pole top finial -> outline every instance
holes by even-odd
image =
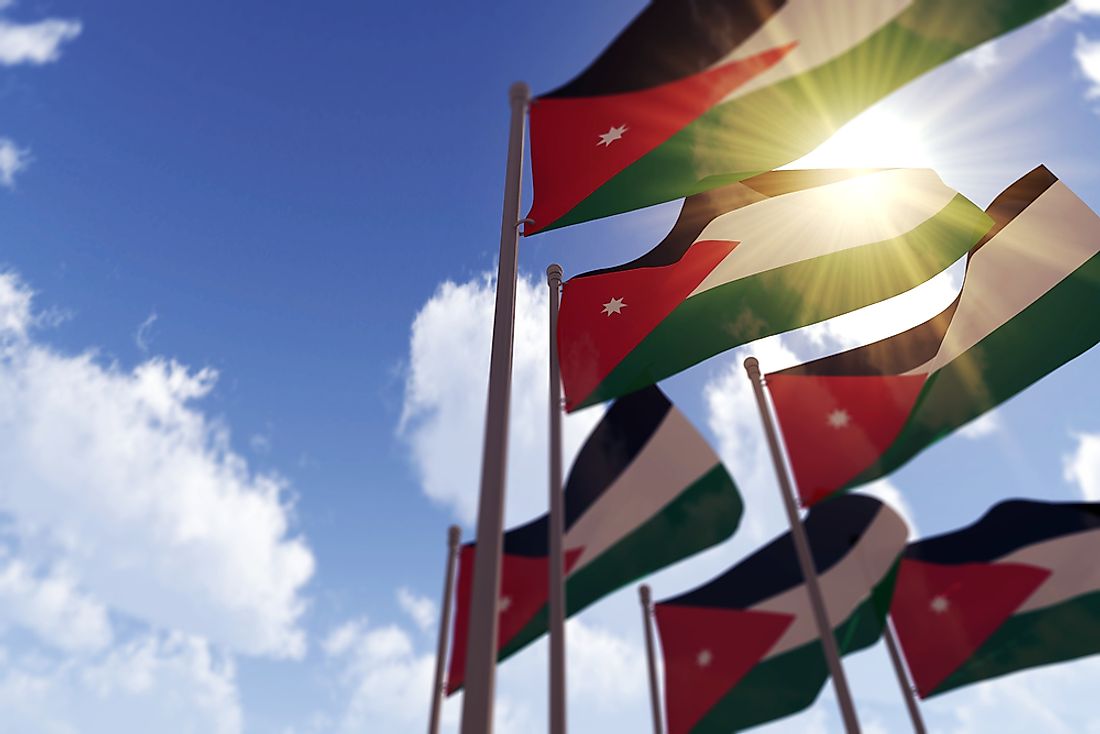
[[[563,270],[561,264],[553,263],[547,267],[546,272],[548,283],[552,284],[556,280],[559,284],[563,277]]]
[[[651,602],[651,587],[647,584],[642,584],[639,588],[639,593],[643,606],[648,608]]]
[[[451,525],[448,530],[448,545],[452,548],[457,547],[461,538],[461,528],[457,525]]]
[[[509,89],[509,99],[514,104],[518,102],[525,103],[529,101],[530,97],[530,90],[528,85],[522,81],[517,81],[512,84]]]
[[[754,357],[750,356],[744,360],[744,366],[749,376],[754,379],[759,379],[761,375],[759,361]]]

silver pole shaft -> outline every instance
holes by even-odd
[[[517,82],[510,89],[511,116],[504,196],[484,442],[475,556],[467,646],[468,653],[464,680],[465,690],[461,727],[461,734],[492,734],[497,652],[498,614],[510,403],[518,264],[518,233],[526,110],[530,92],[526,84]]]
[[[846,731],[850,734],[859,734],[860,730],[854,705],[841,662],[836,642],[828,617],[805,531],[800,519],[792,487],[785,467],[777,434],[766,399],[758,360],[753,357],[745,359],[744,365],[750,379],[764,426],[792,536],[799,564],[805,581],[812,610],[840,708]]]
[[[663,734],[663,723],[659,688],[657,678],[655,659],[655,648],[653,630],[651,588],[644,584],[639,587],[639,593],[643,614],[650,695],[654,734]]]
[[[906,703],[907,708],[915,734],[926,734],[926,730],[914,688],[910,680],[902,658],[891,618],[887,617],[885,621],[884,633],[887,649]]]
[[[560,370],[556,337],[557,331],[560,291],[563,273],[561,265],[553,264],[547,268],[547,281],[549,289],[549,493],[549,693],[549,734],[566,734],[565,607],[564,566],[563,562],[564,504],[562,474],[562,407]]]
[[[433,683],[433,693],[428,730],[428,734],[439,734],[441,710],[444,696],[444,671],[449,640],[450,620],[452,608],[453,587],[457,554],[461,532],[459,526],[453,525],[448,529],[448,553],[445,571],[436,661]]]

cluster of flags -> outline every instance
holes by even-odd
[[[686,196],[676,225],[656,247],[629,263],[576,276],[563,284],[556,340],[567,411],[615,400],[578,454],[564,488],[565,613],[573,615],[623,586],[732,537],[745,510],[736,483],[704,439],[655,383],[731,348],[853,311],[909,290],[966,258],[960,294],[940,315],[891,337],[765,376],[800,503],[808,510],[801,523],[700,588],[655,603],[653,611],[663,659],[665,712],[669,734],[739,731],[802,710],[813,702],[829,677],[821,627],[810,606],[818,594],[840,655],[869,647],[893,625],[915,691],[923,698],[1014,671],[1100,651],[1100,505],[1013,500],[997,505],[970,528],[914,541],[903,519],[881,501],[848,491],[891,473],[930,446],[1100,342],[1100,218],[1045,166],[1035,167],[982,210],[929,170],[773,170],[807,153],[868,105],[941,63],[1058,8],[1065,0],[697,0],[691,3],[653,2],[575,79],[529,104],[535,200],[525,223],[525,236]],[[516,653],[548,631],[549,519],[545,516],[503,534],[497,643],[499,660]],[[476,545],[461,548],[447,691],[464,687]],[[812,579],[796,553],[802,535],[808,541]]]

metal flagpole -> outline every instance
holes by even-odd
[[[888,652],[903,694],[915,734],[926,734],[926,730],[919,707],[914,687],[911,682],[900,652],[891,618],[887,615],[884,628],[884,635]]]
[[[653,718],[654,734],[663,734],[663,724],[659,689],[657,679],[652,622],[652,607],[651,590],[648,585],[644,584],[639,587],[640,600],[643,612],[643,621],[645,637],[648,673],[652,714]]]
[[[775,427],[768,407],[758,360],[751,356],[743,363],[752,384],[773,460],[780,490],[789,523],[798,561],[805,581],[811,606],[847,733],[859,734],[860,730],[855,709],[848,684],[844,673],[834,635],[828,617],[804,528],[800,520],[791,484],[784,463]]]
[[[562,480],[562,405],[560,371],[556,338],[560,295],[563,271],[560,265],[552,263],[546,270],[549,292],[549,551],[549,734],[566,734],[565,603],[563,548],[564,503]]]
[[[511,116],[504,196],[484,442],[469,627],[467,632],[468,650],[464,681],[465,689],[461,727],[461,734],[492,734],[497,650],[499,587],[503,528],[509,416],[511,387],[521,187],[526,111],[530,96],[527,84],[518,81],[509,89]]]
[[[449,638],[450,621],[452,605],[454,574],[461,531],[457,525],[451,525],[448,530],[448,554],[445,568],[444,587],[441,611],[436,662],[433,685],[433,696],[429,721],[428,734],[438,734],[444,693],[443,679]]]

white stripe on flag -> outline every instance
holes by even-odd
[[[873,587],[883,579],[905,547],[908,539],[908,527],[899,515],[884,504],[856,547],[825,573],[818,577],[831,626],[835,628],[845,621],[868,596]],[[753,606],[750,610],[790,614],[796,618],[765,657],[774,657],[818,639],[817,627],[810,609],[808,596],[805,585],[800,585]]]
[[[793,41],[799,43],[780,63],[729,94],[722,102],[726,102],[820,66],[861,43],[892,20],[911,4],[913,0],[835,0],[823,4],[818,0],[791,0],[747,40],[715,65],[752,56]]]
[[[895,169],[876,172],[767,199],[717,217],[702,232],[696,240],[724,240],[741,242],[700,284],[689,297],[736,280],[802,261],[901,236],[939,214],[957,194],[932,171],[927,169]]]
[[[1047,569],[1053,572],[1018,609],[1017,613],[1027,612],[1061,603],[1085,594],[1100,591],[1100,564],[1096,563],[1100,548],[1100,528],[1055,538],[1022,548],[997,560],[996,563],[1020,563]]]
[[[1059,180],[980,248],[970,261],[958,305],[936,357],[907,374],[931,373],[943,367],[1019,314],[1100,251],[1100,218]]]

